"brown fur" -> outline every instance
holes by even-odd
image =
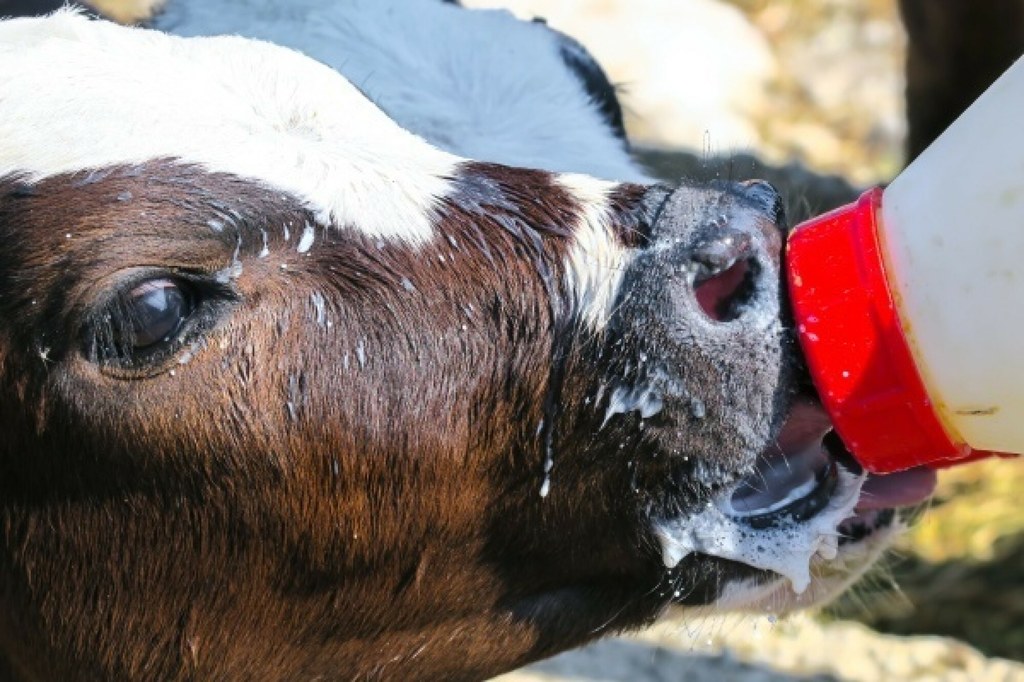
[[[748,253],[777,285],[778,196],[765,186],[676,189],[622,185],[611,194],[611,220],[622,242],[639,250],[609,332],[584,330],[564,285],[566,254],[582,207],[546,173],[471,162],[459,169],[436,215],[436,239],[420,248],[374,239],[346,226],[318,227],[312,250],[297,252],[298,236],[314,219],[295,201],[248,181],[166,161],[59,176],[34,183],[0,178],[0,387],[0,430],[0,680],[481,679],[615,631],[648,623],[672,602],[708,603],[732,580],[760,574],[755,569],[694,554],[667,571],[650,531],[652,517],[689,513],[750,464],[783,419],[792,389],[789,340],[742,321],[710,332],[679,268],[725,234],[729,220],[766,235],[768,250]],[[193,292],[198,304],[183,330],[154,350],[132,355],[114,343],[124,293],[153,278],[173,279]],[[641,382],[655,365],[670,373],[664,413],[645,421],[634,411],[607,418],[611,391]],[[777,317],[774,283],[756,304]],[[551,455],[551,495],[539,494]],[[646,249],[656,232],[667,248]],[[707,406],[695,417],[692,400]]]
[[[660,579],[655,563],[631,550],[640,540],[608,546],[609,522],[628,537],[637,533],[633,505],[609,493],[621,476],[566,457],[554,472],[559,495],[538,496],[544,457],[536,436],[552,378],[552,316],[561,295],[559,267],[573,205],[541,173],[477,166],[440,216],[443,237],[417,253],[345,231],[320,231],[308,256],[292,248],[308,216],[298,205],[236,179],[156,161],[143,167],[57,177],[29,186],[10,179],[0,185],[0,227],[6,246],[0,258],[0,380],[8,395],[0,406],[0,427],[7,434],[1,452],[0,648],[17,679],[342,679],[479,678],[591,638],[605,628],[646,618],[653,605],[636,599],[636,581]],[[168,273],[205,289],[210,304],[178,350],[134,365],[97,357],[91,330],[106,297],[149,273]],[[318,316],[315,295],[321,295],[327,321]],[[259,258],[265,231],[271,255]],[[282,234],[291,225],[291,249]]]

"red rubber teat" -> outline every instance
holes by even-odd
[[[879,188],[864,193],[856,202],[799,225],[789,237],[786,254],[787,277],[798,334],[814,384],[841,440],[863,467],[874,473],[883,474],[923,465],[942,467],[995,454],[973,450],[944,428],[927,393],[906,338],[893,294],[887,281],[878,228],[883,191]]]

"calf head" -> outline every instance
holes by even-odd
[[[7,676],[28,679],[452,679],[485,677],[610,632],[648,623],[673,603],[788,608],[817,600],[850,579],[890,533],[891,513],[855,517],[863,537],[837,548],[837,525],[852,514],[861,478],[820,445],[828,423],[805,397],[780,295],[781,216],[775,191],[761,183],[668,189],[468,161],[437,150],[395,125],[336,72],[287,50],[237,38],[181,39],[64,14],[0,24],[0,426],[0,646]]]

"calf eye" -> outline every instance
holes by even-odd
[[[115,367],[131,368],[141,363],[147,365],[165,356],[166,352],[172,352],[196,311],[199,299],[195,294],[195,289],[190,283],[171,278],[155,277],[127,287],[113,297],[89,323],[86,338],[86,352],[91,359]]]
[[[174,337],[192,311],[190,298],[177,283],[169,279],[157,279],[142,283],[129,292],[122,303],[125,322],[115,340],[125,349],[143,350]]]

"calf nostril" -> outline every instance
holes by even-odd
[[[737,260],[730,266],[719,272],[696,281],[694,287],[694,292],[698,305],[707,317],[717,322],[727,322],[735,319],[741,314],[744,304],[750,300],[754,291],[754,282],[758,263],[749,259]]]
[[[754,242],[750,233],[726,228],[695,249],[690,255],[695,271],[693,277],[693,290],[698,305],[707,317],[716,322],[729,322],[739,317],[745,304],[749,302],[755,293],[755,279],[761,269],[754,255]]]

